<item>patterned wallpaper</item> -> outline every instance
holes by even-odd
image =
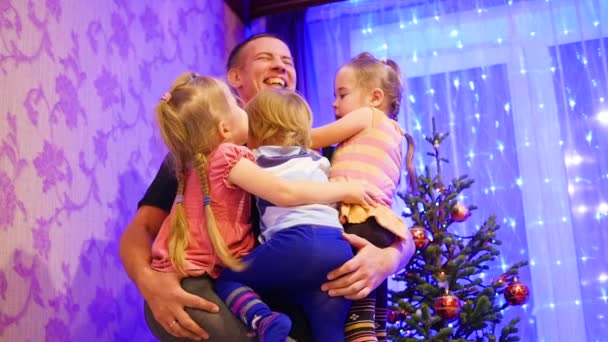
[[[138,200],[154,175],[164,154],[153,119],[152,110],[159,97],[179,73],[188,69],[217,76],[223,75],[226,52],[242,36],[243,28],[234,14],[219,0],[183,1],[150,1],[0,0],[0,341],[143,341],[152,339],[143,320],[142,299],[123,271],[118,255],[118,238],[134,213]]]

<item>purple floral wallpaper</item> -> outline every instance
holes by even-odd
[[[220,77],[223,73],[226,53],[242,35],[243,27],[222,1],[134,1],[0,0],[0,341],[140,341],[153,340],[143,320],[141,297],[122,269],[118,255],[118,237],[135,212],[137,202],[154,175],[164,155],[164,150],[157,134],[152,111],[159,97],[179,73],[190,70]]]

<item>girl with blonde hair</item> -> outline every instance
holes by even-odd
[[[255,164],[255,157],[248,148],[241,146],[248,140],[248,118],[224,83],[212,78],[189,73],[180,76],[161,100],[156,109],[156,115],[162,136],[171,154],[178,183],[176,200],[152,247],[152,268],[162,272],[177,272],[186,279],[217,278],[223,268],[246,272],[250,271],[249,263],[240,261],[254,246],[250,217],[251,213],[251,194],[279,206],[299,206],[309,203],[332,203],[343,201],[365,204],[372,203],[371,194],[360,184],[328,184],[327,179],[293,179],[285,180],[262,169]],[[258,330],[261,341],[283,341],[289,331],[289,320],[286,316],[277,314],[263,308],[254,312],[256,319],[255,324],[249,326]],[[169,329],[179,329],[179,320],[169,323]],[[350,252],[338,260],[340,264],[352,256]]]

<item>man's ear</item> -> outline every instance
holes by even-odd
[[[384,98],[384,93],[382,89],[378,88],[374,88],[371,93],[371,95],[370,104],[375,107],[376,107],[380,106],[383,102]]]
[[[227,79],[228,83],[232,88],[237,89],[241,87],[242,83],[241,76],[239,70],[234,67],[228,71],[227,75]]]

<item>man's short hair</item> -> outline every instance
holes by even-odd
[[[240,59],[240,55],[245,46],[251,42],[257,39],[267,37],[276,39],[285,43],[282,39],[275,35],[270,33],[259,33],[261,34],[256,34],[249,37],[238,44],[231,50],[226,66],[228,71],[237,65]]]

